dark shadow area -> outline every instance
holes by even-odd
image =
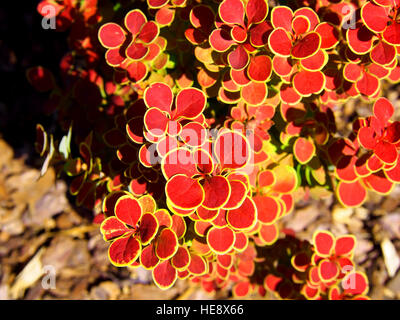
[[[42,29],[42,17],[37,11],[36,7],[40,0],[35,1],[25,1],[23,4],[17,1],[7,2],[7,8],[0,8],[0,89],[0,135],[14,148],[16,157],[24,156],[28,164],[37,167],[43,161],[34,150],[35,132],[35,124],[40,123],[46,125],[52,123],[52,117],[47,117],[43,115],[44,102],[48,99],[48,93],[39,93],[30,85],[26,78],[26,70],[31,67],[41,65],[57,72],[60,59],[68,50],[66,39],[68,32],[57,32],[50,29]],[[54,74],[57,80],[58,75]]]

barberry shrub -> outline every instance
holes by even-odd
[[[216,1],[168,0],[122,1],[72,0],[42,0],[37,9],[42,15],[44,6],[53,6],[58,31],[67,31],[70,50],[63,57],[56,75],[44,67],[33,67],[27,71],[28,81],[41,92],[51,92],[44,111],[52,115],[66,135],[59,138],[39,124],[36,128],[36,149],[45,159],[42,174],[50,164],[70,178],[69,188],[78,205],[91,209],[105,241],[109,242],[109,260],[116,266],[142,267],[152,272],[154,282],[160,289],[169,289],[179,278],[198,283],[208,293],[228,288],[235,296],[242,297],[255,291],[262,295],[269,291],[284,299],[368,299],[368,280],[364,273],[356,269],[353,259],[356,240],[353,235],[335,235],[325,230],[316,231],[309,241],[298,239],[291,230],[282,229],[280,219],[290,214],[297,201],[308,195],[318,197],[333,194],[344,207],[359,207],[368,197],[368,191],[387,195],[400,180],[400,122],[393,120],[394,105],[382,95],[385,84],[399,82],[400,25],[398,21],[399,2],[392,0],[296,0],[270,6],[266,0],[224,0]],[[337,130],[336,119],[346,101],[357,98],[373,103],[369,117],[356,117],[347,132]]]

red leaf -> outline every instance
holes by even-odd
[[[292,46],[292,41],[289,36],[286,30],[282,28],[277,28],[273,30],[269,36],[268,41],[269,47],[272,52],[280,56],[287,57],[289,57],[291,52]]]
[[[278,238],[279,234],[279,231],[276,224],[266,225],[262,224],[259,231],[259,235],[261,239],[265,244],[270,245],[274,243]]]
[[[116,218],[114,217],[110,217],[106,219],[101,223],[100,229],[104,237],[104,241],[109,241],[122,236],[126,233],[130,231],[125,225]]]
[[[258,180],[258,185],[261,187],[271,186],[276,180],[276,179],[272,171],[270,170],[264,170],[266,171],[261,171],[259,172],[257,180]]]
[[[335,241],[335,239],[332,233],[328,231],[318,231],[314,234],[313,239],[314,247],[317,254],[322,257],[329,257],[332,253],[334,249]]]
[[[353,182],[339,182],[337,189],[337,195],[342,204],[349,207],[356,207],[360,205],[365,201],[367,194],[365,189],[358,180]]]
[[[395,58],[397,53],[396,52],[396,48],[393,46],[386,43],[382,41],[379,41],[377,45],[374,47],[370,53],[371,60],[377,64],[380,65],[387,65],[391,63]]]
[[[121,221],[129,226],[136,227],[138,223],[142,216],[142,209],[139,202],[136,199],[129,195],[124,195],[118,199],[115,205],[115,209],[114,209],[116,217]]]
[[[207,242],[212,250],[218,254],[224,254],[230,251],[233,246],[235,242],[235,233],[228,227],[220,228],[212,227],[207,233]]]
[[[349,81],[354,82],[358,81],[363,76],[363,72],[362,68],[359,64],[351,63],[347,63],[344,68],[343,71],[343,75],[345,79]]]
[[[142,144],[144,140],[143,133],[143,117],[136,117],[130,120],[129,120],[126,126],[126,130],[129,138],[135,143],[140,144]]]
[[[148,52],[148,48],[141,43],[138,43],[132,42],[130,46],[126,49],[126,56],[133,60],[138,61],[136,60],[141,60],[145,57]]]
[[[361,9],[361,17],[366,26],[372,31],[376,33],[380,33],[385,30],[389,21],[388,15],[386,10],[384,7],[378,6],[371,2],[366,2]]]
[[[385,140],[391,143],[396,144],[400,141],[400,121],[396,121],[387,126],[385,133]]]
[[[294,154],[297,160],[302,164],[309,162],[314,155],[316,150],[315,146],[312,140],[301,137],[298,137],[295,142],[293,148]]]
[[[222,255],[217,255],[217,261],[220,266],[226,269],[228,269],[232,266],[233,262],[233,258],[232,255],[226,254]]]
[[[204,199],[204,191],[203,189],[197,180],[189,178],[184,175],[179,174],[172,177],[167,183],[165,188],[167,196],[176,207],[184,209],[191,209],[200,206]]]
[[[180,246],[177,251],[173,258],[171,260],[172,265],[176,268],[176,269],[181,270],[185,269],[190,263],[190,257],[189,250],[185,247]]]
[[[198,174],[196,167],[196,163],[192,153],[188,150],[184,148],[179,148],[170,151],[166,154],[162,160],[161,166],[164,177],[168,179],[177,174],[183,174],[189,177],[191,177],[196,174]]]
[[[273,29],[269,21],[264,21],[254,26],[252,26],[252,27],[249,32],[250,32],[250,42],[253,47],[261,47],[267,44],[268,42],[268,38],[269,34],[272,30]]]
[[[397,21],[388,26],[382,34],[385,41],[390,44],[393,45],[397,46],[400,45],[400,23],[398,23]]]
[[[178,239],[176,235],[171,229],[167,228],[164,228],[160,233],[157,238],[156,242],[155,251],[157,257],[163,260],[171,258],[177,251],[178,249]]]
[[[304,16],[297,16],[292,19],[292,29],[296,36],[297,35],[301,35],[309,31],[310,31],[310,22],[308,18]]]
[[[190,122],[183,126],[182,130],[179,135],[182,140],[183,141],[188,145],[192,147],[195,147],[203,145],[203,144],[206,140],[207,135],[207,131],[205,127],[201,124],[196,122]]]
[[[320,49],[321,43],[321,38],[319,34],[315,32],[310,32],[310,33],[300,40],[292,47],[291,51],[291,55],[295,58],[299,59],[303,59],[312,56]]]
[[[385,175],[380,171],[372,174],[365,178],[363,180],[369,188],[373,189],[376,192],[382,194],[388,194],[392,189],[394,185],[391,181],[387,179]]]
[[[173,95],[172,91],[169,86],[163,83],[152,83],[145,91],[144,96],[144,100],[148,108],[154,107],[166,112],[170,114],[173,100]]]
[[[160,228],[164,226],[168,228],[170,228],[172,225],[172,220],[171,216],[167,210],[165,209],[158,209],[154,214],[158,222]]]
[[[298,9],[294,12],[294,16],[296,17],[299,16],[303,16],[307,18],[310,22],[310,30],[314,30],[315,28],[319,23],[319,17],[315,11],[309,7],[303,7]]]
[[[185,221],[182,216],[174,215],[172,217],[172,224],[171,228],[175,233],[177,235],[178,239],[182,238],[185,234],[187,226],[186,228],[186,224]]]
[[[317,266],[313,266],[309,269],[308,274],[309,272],[309,277],[310,283],[314,285],[318,285],[321,281],[319,274],[319,268]],[[321,259],[320,257],[320,259],[319,262]],[[318,262],[313,262],[316,263]]]
[[[124,43],[125,39],[125,33],[121,27],[118,24],[114,23],[106,23],[100,27],[98,34],[99,40],[104,47],[109,48],[115,48],[119,47]]]
[[[341,284],[346,294],[356,295],[360,294],[364,294],[367,293],[368,289],[368,281],[366,276],[362,273],[357,271],[358,272],[352,272],[347,274],[345,278],[342,280]]]
[[[222,29],[217,29],[213,30],[209,37],[209,42],[211,46],[215,51],[220,52],[224,52],[228,50],[235,42],[232,39],[230,35],[226,30]]]
[[[243,27],[235,25],[231,30],[231,36],[234,41],[238,43],[243,43],[247,38],[247,32]]]
[[[129,32],[130,32],[135,36],[139,33],[144,24],[148,21],[146,17],[141,10],[137,9],[136,9],[129,11],[125,16],[124,23]]]
[[[126,70],[128,73],[128,77],[132,82],[136,83],[142,81],[147,75],[148,71],[146,66],[143,62],[139,61],[132,61],[128,66]]]
[[[168,123],[170,120],[160,109],[156,108],[152,108],[148,109],[144,117],[144,123],[147,130],[152,136],[157,137],[162,137],[166,132],[168,127]]]
[[[280,196],[280,199],[283,201],[284,205],[284,209],[283,207],[284,213],[282,214],[287,214],[291,212],[294,207],[294,202],[293,195],[289,194],[284,194]]]
[[[280,214],[281,208],[281,207],[276,199],[272,197],[268,196],[262,196],[258,195],[253,197],[253,200],[257,208],[258,216],[258,220],[263,223],[266,224],[273,224],[278,218]]]
[[[236,232],[235,235],[236,235],[235,240],[234,246],[235,250],[241,252],[247,248],[249,241],[247,236],[242,232]]]
[[[206,178],[202,184],[204,190],[205,196],[202,205],[204,208],[212,210],[217,209],[223,207],[228,200],[230,195],[231,190],[230,189],[230,185],[228,181],[225,177],[221,176],[214,176],[210,178]]]
[[[277,178],[272,188],[275,191],[279,193],[285,194],[286,193],[291,193],[297,186],[297,174],[293,167],[286,165],[279,165],[275,167],[272,170],[276,178]]]
[[[139,257],[141,250],[141,246],[139,241],[135,238],[130,235],[129,236],[116,239],[110,246],[108,252],[110,260],[114,265],[119,266],[127,266],[131,264]]]
[[[374,149],[376,145],[376,136],[375,131],[373,128],[369,127],[362,127],[358,132],[358,138],[360,143],[364,148],[369,149]]]
[[[196,211],[198,216],[201,220],[208,221],[210,221],[216,218],[219,212],[219,210],[210,210],[200,206]]]
[[[218,213],[214,219],[210,222],[215,226],[219,227],[223,227],[227,225],[226,216],[226,210],[224,209],[219,209]]]
[[[230,76],[234,84],[235,84],[238,86],[244,86],[250,83],[250,79],[248,78],[247,73],[245,69],[241,70],[235,70],[231,68],[230,72]],[[239,90],[239,88],[236,89]],[[233,91],[235,91],[234,89]]]
[[[327,22],[321,22],[315,29],[316,32],[320,35],[321,39],[321,49],[330,49],[334,47],[335,47],[339,40],[339,33],[336,27]]]
[[[279,94],[282,101],[287,104],[294,104],[299,103],[302,97],[299,95],[293,87],[287,84],[283,83],[280,88]]]
[[[141,220],[139,230],[140,239],[143,246],[144,245],[149,244],[156,234],[158,230],[158,222],[154,215],[150,213],[146,213],[142,216]]]
[[[238,45],[233,51],[229,53],[228,57],[228,61],[232,68],[236,70],[240,70],[244,69],[247,65],[249,61],[249,56],[247,52],[243,47],[242,45]]]
[[[263,82],[256,82],[252,81],[247,85],[242,88],[241,94],[244,101],[248,104],[252,106],[257,106],[263,103],[267,97],[268,93],[268,89],[267,85]]]
[[[328,60],[328,56],[325,51],[324,51],[320,49],[314,55],[307,58],[301,60],[300,62],[302,67],[310,71],[316,71],[320,70],[324,67]]]
[[[123,57],[120,52],[120,48],[118,47],[119,48],[109,49],[108,49],[105,55],[106,60],[109,65],[113,67],[117,67],[121,65],[122,61],[123,63],[125,59],[124,55]]]
[[[379,141],[376,145],[374,149],[375,155],[382,161],[387,164],[392,164],[396,161],[398,156],[398,152],[395,146],[395,145],[385,141]]]
[[[257,209],[255,205],[253,200],[247,197],[246,198],[240,207],[236,209],[230,210],[227,213],[226,220],[233,228],[238,229],[248,229],[253,228],[257,221]]]
[[[352,254],[355,247],[355,237],[352,235],[346,235],[336,238],[335,249],[335,255],[340,256],[347,256]]]
[[[335,172],[338,178],[339,179],[347,182],[351,182],[357,180],[358,177],[355,170],[356,169],[356,165],[357,157],[353,156],[343,156],[338,162],[335,169]]]
[[[364,26],[358,26],[354,29],[348,29],[346,35],[348,42],[349,45],[351,49],[354,53],[359,54],[359,55],[364,54],[370,51],[372,47],[372,42],[373,34]]]
[[[195,254],[191,254],[190,257],[190,263],[188,267],[188,271],[193,274],[197,276],[203,275],[203,274],[207,273],[207,265],[204,259],[200,256]]]
[[[140,32],[138,36],[138,40],[139,38],[143,43],[148,44],[152,43],[155,40],[159,33],[159,29],[156,23],[152,21],[148,21],[150,22],[145,23]]]
[[[176,97],[176,108],[174,111],[174,119],[181,117],[188,119],[194,119],[198,117],[203,111],[206,105],[206,98],[205,94],[201,90],[194,88],[188,88],[180,91]]]
[[[168,0],[147,0],[147,2],[150,8],[160,8],[164,6],[168,3]]]
[[[292,64],[291,64],[289,59],[284,57],[280,57],[275,55],[273,58],[272,65],[273,65],[273,69],[279,76],[283,77],[287,76],[292,72],[293,68]]]
[[[225,0],[220,4],[219,9],[219,14],[224,23],[230,24],[234,24],[243,25],[244,23],[244,12],[245,14],[244,7],[242,1],[238,0]]]
[[[168,26],[172,23],[175,17],[175,10],[167,6],[163,7],[156,11],[155,20],[161,27]]]
[[[336,263],[330,261],[326,259],[323,259],[319,264],[319,274],[321,279],[325,282],[329,282],[335,279],[339,274],[339,269]]]
[[[308,284],[306,284],[303,288],[303,293],[308,300],[312,300],[317,298],[319,295],[319,288],[316,288],[312,287]],[[330,299],[333,300],[335,299]]]
[[[248,67],[247,70],[249,78],[250,78],[255,81],[262,82],[267,81],[271,75],[272,71],[272,65],[270,57],[265,55],[260,55],[252,58]]]
[[[227,203],[224,206],[225,209],[234,209],[240,206],[244,200],[246,196],[247,190],[246,186],[242,181],[236,180],[231,180],[233,181],[229,181],[230,185],[230,190],[231,190],[229,199]]]
[[[376,172],[383,168],[384,164],[375,154],[372,154],[367,160],[367,169],[369,170],[369,174],[371,172]]]
[[[386,126],[386,125],[391,117],[393,116],[394,112],[394,108],[392,104],[387,98],[381,97],[375,101],[373,108],[373,112],[375,116],[380,122],[382,126]]]
[[[239,297],[244,297],[248,295],[250,291],[250,283],[247,281],[243,281],[238,283],[232,289],[234,296]]]
[[[291,24],[293,16],[293,12],[289,7],[283,6],[277,6],[272,9],[271,16],[271,21],[275,29],[280,28],[282,28],[289,32],[293,31],[292,30]]]
[[[385,170],[385,173],[389,180],[393,182],[398,183],[400,182],[400,161],[398,157],[396,164],[393,168],[389,170]]]
[[[251,259],[247,260],[243,259],[240,259],[239,261],[238,268],[237,266],[239,274],[245,277],[251,276],[254,272],[255,268],[255,264],[253,260]]]
[[[171,264],[169,260],[167,260],[162,262],[155,267],[152,272],[153,278],[155,283],[160,289],[165,290],[173,286],[177,278],[177,271]]]
[[[279,284],[283,282],[283,279],[280,277],[276,276],[272,274],[270,274],[266,276],[264,280],[264,286],[271,291],[276,292],[279,285]]]
[[[255,23],[259,23],[263,21],[266,17],[268,13],[268,5],[266,1],[264,0],[249,0],[246,5],[246,11],[247,21],[248,25]]]
[[[293,81],[293,85],[297,92],[303,96],[307,96],[321,92],[324,87],[325,83],[325,78],[323,73],[319,71],[309,71],[303,70],[295,75]]]
[[[153,269],[159,262],[160,261],[156,255],[154,251],[154,247],[153,244],[150,244],[150,245],[143,249],[140,256],[140,262],[142,266],[146,269]]]

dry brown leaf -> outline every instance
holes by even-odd
[[[384,238],[382,242],[381,243],[381,247],[384,259],[385,264],[389,277],[393,277],[398,269],[400,265],[400,258],[393,243],[388,238]]]
[[[21,298],[24,294],[26,289],[34,284],[43,274],[43,266],[41,260],[41,258],[44,252],[43,248],[38,251],[38,252],[29,262],[24,268],[18,275],[15,281],[10,290],[10,295],[13,299],[17,299]]]

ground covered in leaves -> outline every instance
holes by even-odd
[[[27,165],[24,157],[16,155],[14,151],[2,138],[0,144],[0,299],[193,299],[223,299],[230,298],[230,293],[226,291],[213,296],[207,295],[197,286],[186,281],[178,281],[171,290],[161,291],[152,282],[150,272],[140,268],[117,268],[110,264],[107,255],[107,245],[101,237],[98,225],[92,225],[93,213],[76,208],[68,197],[66,182],[56,178],[53,170],[49,170],[43,178],[39,179],[39,170],[34,167]],[[332,196],[318,200],[311,197],[298,203],[294,211],[282,221],[282,227],[293,229],[300,238],[311,240],[310,237],[316,229],[329,229],[335,234],[353,233],[357,239],[355,262],[366,271],[370,282],[370,290],[369,294],[372,299],[400,299],[400,257],[400,188],[396,187],[391,194],[385,197],[370,195],[369,200],[359,209],[346,209],[336,202]],[[260,299],[261,297],[254,295],[248,299]],[[54,283],[48,277],[55,274]],[[267,295],[266,299],[274,299],[273,295]]]

